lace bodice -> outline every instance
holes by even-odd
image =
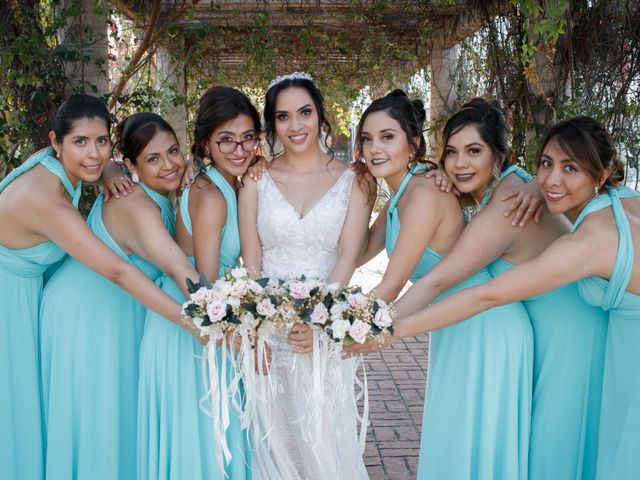
[[[258,196],[257,227],[262,246],[262,272],[263,276],[283,279],[303,276],[326,279],[331,272],[337,260],[339,239],[345,219],[355,173],[348,168],[302,219],[296,210],[285,198],[267,171],[258,183]]]

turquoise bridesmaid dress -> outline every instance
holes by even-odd
[[[247,437],[233,408],[229,410],[230,422],[226,437],[232,457],[224,472],[220,472],[216,460],[217,447],[214,441],[212,419],[200,410],[200,401],[205,393],[202,377],[201,359],[203,348],[187,330],[149,310],[141,347],[138,415],[138,480],[157,480],[180,479],[199,480],[227,478],[237,480],[250,479]],[[223,274],[225,268],[237,265],[240,249],[236,194],[233,189],[216,169],[210,167],[205,173],[224,195],[227,206],[227,220],[222,231],[219,275]],[[176,283],[168,277],[162,277],[162,290],[180,303],[186,299]],[[193,233],[188,205],[190,191],[188,187],[183,193],[180,205],[181,217],[188,232]],[[227,372],[227,379],[231,378],[230,368]],[[191,262],[195,264],[194,258],[190,257]]]
[[[41,392],[39,365],[39,331],[38,316],[45,270],[65,257],[65,253],[53,242],[49,241],[32,247],[24,249],[10,249],[0,244],[0,478],[15,480],[44,478],[44,428],[42,415]],[[49,148],[38,152],[9,174],[0,184],[0,193],[15,179],[37,165],[42,165],[59,178],[73,205],[77,208],[81,192],[81,181],[74,187],[68,178],[62,166],[53,155],[53,150]]]
[[[597,277],[589,277],[578,281],[580,293],[587,302],[608,311],[609,322],[605,355],[596,479],[637,480],[640,476],[640,296],[626,290],[632,274],[635,254],[628,220],[621,203],[621,198],[640,197],[639,193],[625,187],[607,189],[607,194],[598,195],[586,205],[573,226],[576,230],[587,215],[604,208],[612,209],[619,235],[618,252],[610,280]]]
[[[132,480],[136,478],[136,436],[139,351],[147,309],[118,286],[88,268],[70,256],[49,280],[44,290],[40,314],[41,330],[41,353],[44,408],[47,433],[46,475],[48,480],[87,479]],[[92,231],[124,260],[133,264],[153,281],[162,273],[151,263],[135,254],[128,256],[109,234],[102,220],[103,195],[99,195],[86,221]],[[139,183],[146,193],[159,206],[163,223],[172,235],[175,227],[175,208],[169,199]]]
[[[595,479],[605,346],[607,333],[607,314],[600,308],[590,305],[581,297],[576,282],[538,296],[527,299],[523,303],[531,319],[534,337],[534,361],[533,396],[529,461],[529,478],[533,480],[554,479],[565,480]],[[498,257],[488,268],[495,277],[514,266],[510,263]],[[513,172],[526,182],[531,180],[530,175],[515,165],[501,174],[500,180]]]
[[[417,479],[526,479],[531,407],[532,359],[532,334],[530,321],[523,305],[519,302],[487,310],[461,323],[430,333],[430,342],[426,394]],[[391,254],[401,229],[397,207],[397,203],[413,175],[426,167],[415,167],[404,179],[399,189],[390,200],[387,216],[386,251]],[[425,275],[443,259],[439,254],[427,247],[410,279],[416,281]],[[442,295],[437,300],[460,290],[490,281],[492,277],[487,269],[483,269]]]

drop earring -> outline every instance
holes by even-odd
[[[131,179],[132,181],[137,184],[140,180],[140,179],[137,173],[135,171],[133,174],[132,172]]]
[[[596,186],[594,186],[594,197],[596,197],[596,199],[599,195],[599,188],[596,184]]]

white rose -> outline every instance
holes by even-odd
[[[354,341],[361,344],[365,343],[367,335],[371,328],[371,325],[360,320],[355,320],[351,326],[349,330],[349,334]]]
[[[190,294],[190,300],[197,304],[201,304],[205,302],[207,300],[208,296],[208,289],[204,287],[200,287],[195,293]]]
[[[304,299],[309,298],[310,289],[308,284],[305,282],[294,282],[289,285],[290,297],[297,299]]]
[[[297,313],[291,304],[287,303],[285,303],[281,305],[278,309],[280,313],[284,319],[292,318],[298,315],[297,314]]]
[[[262,292],[263,288],[260,284],[258,284],[255,280],[249,279],[247,282],[248,287],[250,291],[254,293],[258,293]]]
[[[224,280],[219,280],[214,283],[213,289],[217,295],[221,295],[223,298],[229,296],[230,293],[232,289],[232,283],[228,281]]]
[[[258,320],[249,312],[245,312],[240,318],[240,333],[245,333],[249,334],[253,332],[258,324]]]
[[[227,300],[227,304],[228,304],[233,308],[235,309],[240,307],[241,303],[240,299],[236,297],[229,297]]]
[[[248,273],[246,269],[243,267],[237,267],[232,269],[231,268],[230,274],[231,272],[232,277],[236,279],[245,279],[248,277]]]
[[[373,323],[377,326],[381,328],[385,328],[390,327],[392,323],[392,319],[389,311],[385,308],[379,308],[375,315],[374,314]]]
[[[314,309],[310,316],[312,323],[324,325],[327,321],[329,317],[329,313],[326,307],[323,303],[317,303]]]
[[[259,301],[256,306],[256,310],[258,314],[267,318],[273,316],[276,312],[276,308],[268,297]]]
[[[334,283],[327,284],[325,287],[326,290],[331,293],[337,293],[342,288],[342,284],[339,282],[332,282]]]
[[[351,326],[349,321],[340,319],[342,320],[337,320],[333,321],[331,325],[332,333],[333,338],[340,340],[344,339]]]
[[[364,294],[360,293],[355,293],[357,294],[348,294],[346,297],[347,302],[352,306],[355,308],[359,308],[366,304],[367,300],[367,298]]]
[[[207,313],[211,322],[218,322],[222,320],[226,314],[226,303],[219,300],[214,300],[207,305]]]
[[[243,297],[248,291],[249,290],[247,282],[244,280],[238,280],[232,284],[231,290],[230,292],[231,296],[238,297]]]
[[[345,310],[349,307],[347,303],[343,302],[335,302],[331,307],[330,311],[332,320],[335,321],[341,319],[342,319],[342,315]]]

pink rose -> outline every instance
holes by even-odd
[[[230,292],[230,295],[237,297],[242,297],[248,292],[249,288],[247,282],[244,280],[238,280],[232,284]]]
[[[275,307],[269,298],[264,298],[258,302],[256,306],[256,310],[258,314],[267,318],[272,316],[277,312]]]
[[[222,320],[226,314],[226,303],[219,300],[212,300],[207,306],[207,313],[211,322],[218,322]]]
[[[353,294],[348,294],[346,298],[348,303],[353,307],[356,308],[360,308],[365,305],[367,301],[367,297],[364,294],[360,293],[357,293]]]
[[[310,316],[312,323],[324,325],[329,318],[329,313],[326,307],[323,303],[317,303],[314,309]]]
[[[385,328],[390,327],[392,323],[392,319],[389,311],[385,308],[379,308],[375,315],[374,314],[373,323],[377,326],[381,328]]]
[[[304,299],[309,298],[310,289],[308,284],[305,282],[295,282],[291,284],[290,283],[289,288],[290,296],[295,299]]]
[[[367,335],[371,329],[371,325],[360,320],[355,320],[351,326],[349,330],[349,334],[352,339],[356,342],[361,344],[366,342]]]

